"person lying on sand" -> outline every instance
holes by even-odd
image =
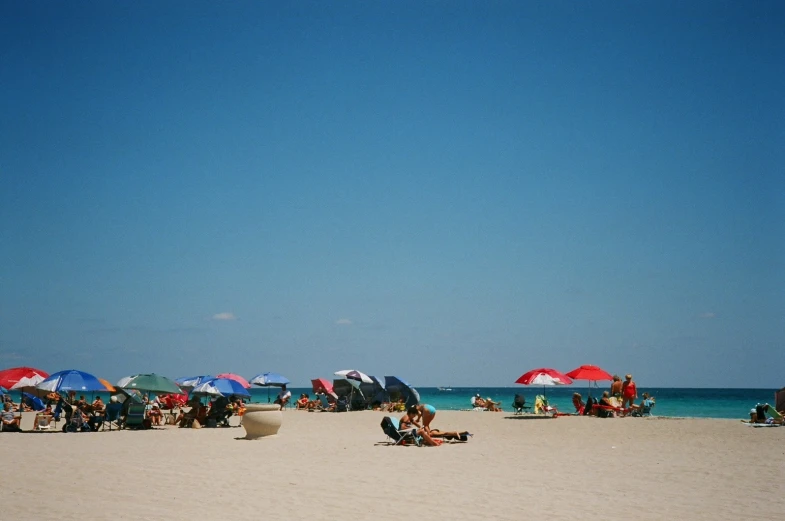
[[[430,436],[433,438],[441,438],[447,440],[468,441],[468,438],[474,435],[466,431],[441,431],[438,429],[431,429]]]

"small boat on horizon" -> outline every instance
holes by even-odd
[[[443,392],[451,392],[454,390],[450,387],[437,387],[438,391]]]

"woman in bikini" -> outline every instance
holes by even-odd
[[[426,428],[420,425],[417,421],[421,416],[417,406],[412,406],[407,411],[405,415],[399,420],[400,430],[405,430],[411,428],[417,428],[416,434],[421,437],[426,446],[437,446],[441,444],[441,440],[434,440],[430,435]]]
[[[436,410],[434,406],[427,404],[421,404],[409,408],[409,414],[411,414],[412,410],[415,410],[417,415],[417,420],[422,419],[423,427],[429,434],[431,430],[430,425],[432,421],[435,416]]]

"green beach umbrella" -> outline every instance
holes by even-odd
[[[117,382],[116,386],[125,389],[130,389],[157,394],[181,394],[182,390],[175,382],[163,376],[152,374],[139,374],[131,376],[125,377]]]

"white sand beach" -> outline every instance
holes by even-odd
[[[385,520],[420,518],[442,520],[510,519],[589,520],[701,520],[776,519],[785,513],[782,484],[785,472],[785,428],[750,428],[736,421],[722,420],[639,418],[600,419],[594,418],[514,419],[507,413],[438,411],[433,425],[442,429],[468,430],[475,435],[468,443],[452,443],[434,447],[389,447],[379,425],[384,414],[371,411],[341,414],[286,411],[279,436],[252,441],[243,440],[243,428],[194,429],[158,428],[152,430],[66,434],[58,433],[0,434],[5,455],[3,520],[55,519],[62,520],[186,519],[364,519]]]

